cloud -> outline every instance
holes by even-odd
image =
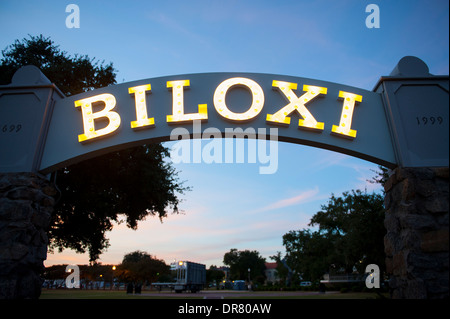
[[[266,206],[259,208],[251,213],[258,213],[273,210],[301,204],[317,199],[317,195],[319,192],[319,188],[316,186],[315,188],[307,191],[302,192],[295,196],[279,200]]]
[[[188,21],[184,20],[177,19],[172,15],[165,14],[160,12],[161,13],[149,14],[148,17],[149,19],[161,25],[163,29],[168,30],[174,33],[177,37],[186,38],[195,43],[200,45],[209,47],[210,45],[209,40],[204,37],[200,32],[196,32],[192,31],[192,27],[188,25]]]

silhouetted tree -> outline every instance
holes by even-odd
[[[343,269],[347,273],[352,273],[354,266],[361,274],[367,264],[377,264],[381,269],[385,269],[384,236],[386,232],[384,225],[384,200],[382,195],[374,193],[370,194],[357,190],[350,192],[345,192],[342,197],[336,197],[332,195],[327,205],[322,205],[322,210],[316,213],[311,219],[309,226],[318,226],[318,230],[314,231],[307,229],[289,232],[283,236],[283,244],[286,249],[286,257],[289,265],[306,280],[319,280],[322,275],[329,270],[332,264],[335,270]]]
[[[72,165],[56,172],[56,183],[61,193],[53,215],[49,232],[50,250],[69,248],[81,253],[88,251],[92,264],[109,245],[105,233],[113,228],[113,223],[125,219],[128,226],[136,230],[138,222],[149,216],[157,216],[161,219],[168,216],[169,209],[174,213],[178,213],[178,195],[189,189],[178,180],[176,171],[168,160],[168,149],[159,144],[140,146],[104,155]],[[77,94],[116,83],[116,74],[112,62],[106,65],[84,55],[76,55],[72,57],[55,45],[53,41],[40,35],[18,40],[1,52],[3,57],[0,61],[0,84],[9,84],[13,75],[22,65],[35,65],[66,95]]]
[[[233,247],[229,252],[225,253],[223,260],[223,264],[230,266],[230,275],[232,279],[237,280],[248,280],[249,273],[247,269],[250,269],[250,280],[255,281],[263,282],[265,277],[265,259],[261,256],[260,256],[258,251],[251,251],[247,250],[239,251]]]

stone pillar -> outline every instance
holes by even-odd
[[[12,299],[39,298],[43,281],[40,276],[44,268],[43,263],[47,256],[47,250],[48,240],[47,233],[53,208],[55,202],[54,197],[57,192],[50,182],[40,175],[32,173],[0,173],[0,299]]]
[[[449,298],[449,167],[443,168],[396,168],[385,185],[385,205],[386,211],[385,224],[387,231],[385,238],[386,268],[390,278],[390,285],[392,298],[426,299]]]

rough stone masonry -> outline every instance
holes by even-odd
[[[386,265],[387,273],[391,276],[390,283],[393,298],[424,299],[449,298],[449,167],[442,168],[396,168],[385,186],[385,207],[386,211],[385,224],[387,231],[385,238]]]
[[[43,263],[47,256],[47,250],[48,240],[47,233],[55,201],[54,196],[58,193],[50,182],[40,175],[32,173],[0,173],[0,299],[14,299],[39,298],[42,284],[41,274],[44,268]]]

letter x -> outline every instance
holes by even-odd
[[[307,91],[301,96],[299,97],[292,91],[297,89],[297,84],[288,82],[276,81],[274,79],[272,86],[279,89],[279,90],[290,103],[285,106],[274,114],[267,114],[266,121],[273,124],[280,125],[284,125],[288,126],[290,123],[290,118],[288,115],[295,111],[299,113],[303,119],[299,119],[299,129],[305,129],[318,131],[322,131],[324,128],[324,122],[317,122],[316,120],[306,107],[305,104],[314,99],[322,94],[327,94],[327,88],[307,85],[303,85],[303,91]]]

